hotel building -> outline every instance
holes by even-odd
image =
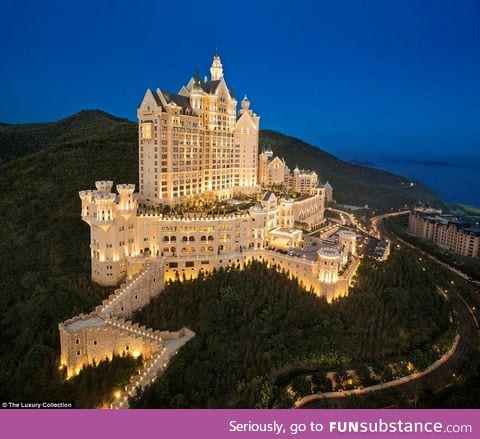
[[[452,215],[442,215],[442,210],[419,207],[410,212],[409,221],[409,230],[413,235],[430,240],[442,247],[459,254],[470,257],[480,257],[480,227],[474,227],[471,223],[462,221]]]
[[[153,91],[148,89],[137,111],[139,126],[139,195],[146,204],[167,204],[172,206],[198,194],[213,193],[217,199],[223,200],[231,198],[236,192],[251,192],[257,190],[257,170],[259,123],[260,117],[251,110],[249,99],[245,96],[241,102],[241,109],[237,112],[237,101],[232,90],[228,87],[224,77],[222,62],[216,52],[210,70],[210,79],[200,80],[198,72],[176,94],[159,89]]]
[[[90,226],[91,272],[92,280],[103,286],[121,286],[89,314],[82,314],[59,324],[61,347],[61,362],[69,377],[78,373],[83,367],[115,354],[129,353],[146,358],[140,378],[135,376],[115,405],[124,408],[130,396],[153,380],[176,350],[196,335],[186,327],[176,332],[156,331],[134,324],[128,320],[135,311],[144,306],[163,290],[166,280],[195,278],[199,273],[233,265],[242,267],[255,259],[284,272],[307,289],[329,301],[346,294],[359,262],[356,252],[356,234],[345,231],[339,235],[337,245],[321,245],[304,250],[304,233],[316,230],[325,224],[324,212],[326,196],[331,196],[332,187],[318,187],[317,173],[296,169],[291,174],[283,159],[273,158],[271,151],[258,156],[259,116],[254,113],[246,96],[238,112],[234,95],[225,82],[221,60],[216,52],[210,70],[211,78],[200,81],[198,73],[176,94],[159,89],[147,91],[138,110],[139,128],[139,194],[133,184],[117,184],[114,193],[112,181],[96,181],[94,190],[79,191],[82,220]],[[159,206],[185,206],[200,197],[226,202],[237,195],[250,198],[250,206],[231,214],[217,214],[197,208],[183,213],[159,213]],[[288,184],[297,197],[278,197],[270,189],[261,194],[262,186]]]

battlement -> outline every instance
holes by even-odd
[[[116,187],[117,192],[119,193],[124,192],[124,193],[133,194],[135,190],[135,184],[117,184]]]
[[[336,259],[340,257],[341,256],[340,251],[337,247],[323,247],[318,250],[318,254],[321,259]]]
[[[116,199],[116,195],[115,193],[95,192],[93,196],[93,199],[96,204],[112,204],[114,203]]]
[[[137,323],[133,323],[132,321],[123,319],[119,317],[111,317],[105,319],[104,322],[109,325],[110,325],[120,332],[124,332],[134,338],[142,338],[146,341],[156,343],[161,343],[163,339],[160,331],[147,328],[143,325],[141,326]],[[164,331],[163,334],[167,333],[168,335],[168,331]]]
[[[95,183],[96,189],[100,192],[106,193],[110,193],[113,186],[113,182],[111,181],[96,181]]]
[[[250,215],[247,213],[238,213],[219,215],[208,215],[204,216],[186,215],[168,215],[156,213],[152,213],[139,213],[139,218],[159,218],[163,221],[175,221],[190,222],[213,221],[229,220],[242,219],[250,219]]]

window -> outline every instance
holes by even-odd
[[[152,123],[148,122],[145,122],[141,124],[141,139],[144,140],[151,140],[152,138]]]
[[[97,346],[98,342],[97,344],[97,340],[94,340],[93,343],[94,346]]]
[[[77,346],[80,342],[80,340],[78,339],[76,339],[75,343]]]

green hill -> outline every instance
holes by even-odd
[[[112,177],[117,182],[135,182],[137,178],[137,138],[134,124],[110,116],[102,112],[83,112],[54,124],[40,124],[25,126],[15,126],[17,141],[12,144],[11,150],[16,156],[29,152],[23,156],[0,165],[0,186],[3,190],[0,196],[0,300],[0,394],[7,400],[51,400],[59,388],[58,359],[58,322],[81,312],[89,311],[109,293],[90,282],[89,267],[89,228],[79,220],[78,190],[92,187],[93,181]],[[74,132],[85,134],[78,137]]]
[[[96,157],[90,155],[85,165],[94,169],[102,162],[116,160],[124,166],[120,175],[132,175],[128,181],[137,182],[136,131],[136,124],[128,120],[115,117],[99,110],[84,110],[72,116],[53,123],[44,123],[21,125],[0,125],[0,163],[4,163],[43,149],[47,155],[70,146],[78,146],[68,159],[82,164],[82,159],[87,158],[88,146],[84,151],[81,146],[99,142],[111,152],[101,153]],[[441,202],[430,189],[419,183],[411,187],[408,179],[382,171],[345,162],[322,150],[299,139],[269,130],[261,130],[260,135],[261,148],[270,144],[275,154],[284,157],[290,167],[298,166],[315,170],[323,182],[328,181],[333,185],[335,199],[340,203],[364,206],[366,204],[377,209],[388,209],[414,203],[418,201],[435,204]],[[100,166],[98,175],[94,176],[84,187],[90,187],[97,178],[113,179],[118,182],[115,174],[109,174],[109,166]],[[124,150],[117,150],[119,135],[123,142],[128,141],[128,148]],[[38,172],[39,179],[44,175]],[[97,159],[97,164],[91,163]],[[110,153],[115,149],[115,154]]]
[[[102,137],[108,138],[110,135],[114,139],[116,127],[122,123],[133,124],[127,120],[115,117],[101,110],[85,110],[53,123],[11,124],[4,124],[0,123],[0,163],[20,157],[47,146],[80,140],[88,140],[93,138]]]

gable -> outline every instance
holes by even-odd
[[[141,103],[139,107],[140,111],[147,112],[157,109],[161,106],[161,102],[160,98],[149,89],[148,88]]]
[[[237,120],[236,125],[236,127],[244,127],[256,129],[256,125],[251,116],[248,112],[244,112]]]

